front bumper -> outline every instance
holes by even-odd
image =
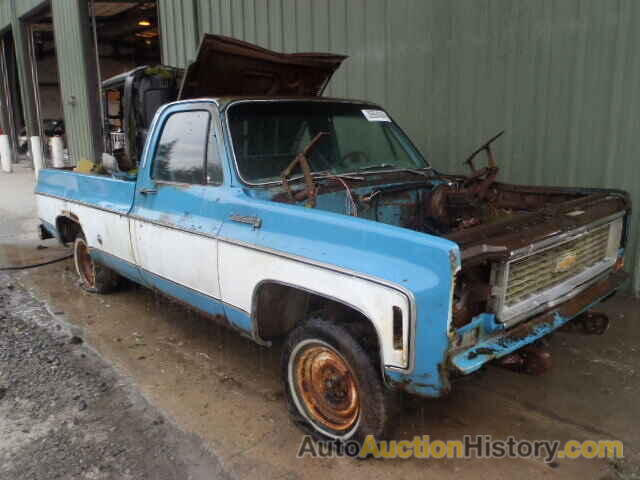
[[[629,279],[629,274],[620,271],[611,274],[591,286],[569,300],[507,330],[500,331],[500,333],[482,341],[467,349],[455,351],[450,358],[450,365],[453,372],[464,375],[474,372],[490,361],[499,358],[515,351],[539,339],[555,330],[601,301],[619,289]]]

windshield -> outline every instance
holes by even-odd
[[[282,173],[293,160],[311,141],[320,132],[328,133],[315,145],[309,156],[309,163],[312,171],[339,174],[372,170],[416,169],[429,167],[427,163],[398,126],[391,121],[385,112],[368,105],[345,103],[286,101],[270,102],[248,102],[232,105],[228,111],[230,132],[240,175],[246,182],[261,183],[279,180]]]

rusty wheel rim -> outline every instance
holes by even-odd
[[[293,353],[289,372],[293,374],[293,386],[296,403],[301,407],[309,420],[324,433],[331,432],[336,436],[346,436],[353,431],[358,422],[360,414],[360,405],[359,390],[356,378],[351,368],[344,358],[335,350],[323,342],[314,341],[300,344]]]
[[[82,282],[89,287],[94,287],[95,283],[95,268],[93,260],[89,254],[89,251],[86,243],[82,240],[78,240],[76,243],[75,256],[76,270]]]

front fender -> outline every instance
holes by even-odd
[[[295,285],[329,296],[355,307],[374,323],[380,337],[387,380],[408,390],[418,389],[423,394],[438,395],[446,382],[440,378],[439,370],[447,351],[454,274],[459,265],[459,251],[456,244],[445,239],[377,222],[304,207],[251,198],[238,188],[228,188],[221,198],[220,205],[227,209],[225,218],[230,219],[231,215],[261,218],[260,228],[226,219],[220,231],[219,259],[222,300],[247,312],[251,311],[253,290],[260,281],[272,280]],[[406,350],[398,353],[392,346],[393,305],[402,308]]]

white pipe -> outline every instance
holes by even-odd
[[[34,164],[35,176],[37,180],[39,172],[44,166],[42,143],[41,138],[37,136],[30,137],[31,151],[33,159]]]
[[[9,136],[3,133],[0,137],[0,160],[3,172],[10,173],[12,172],[12,154],[10,145],[9,140]]]
[[[54,136],[49,139],[52,162],[54,168],[64,168],[64,145],[62,137],[58,136]]]

